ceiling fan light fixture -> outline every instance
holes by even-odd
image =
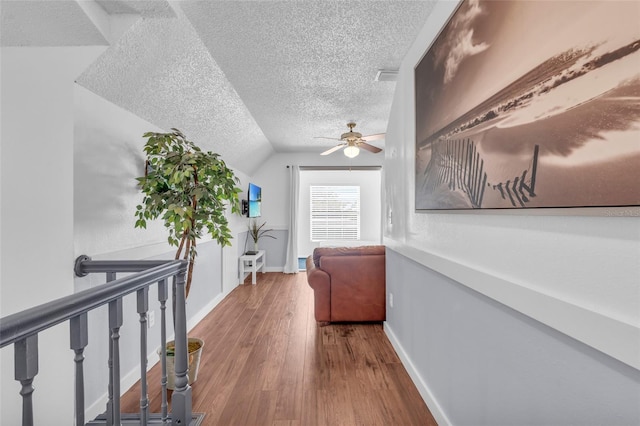
[[[354,158],[357,156],[358,156],[360,150],[358,147],[351,145],[349,146],[347,146],[344,150],[344,154],[349,158]]]

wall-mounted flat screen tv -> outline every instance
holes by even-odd
[[[248,217],[261,217],[261,188],[253,183],[249,183],[248,200]]]

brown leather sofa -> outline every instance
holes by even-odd
[[[308,257],[306,261],[307,280],[310,286],[314,291],[315,301],[315,318],[319,325],[326,325],[332,322],[357,322],[384,321],[386,317],[386,309],[385,246],[363,246],[361,247],[339,247],[335,248],[325,247],[316,248],[312,256]]]

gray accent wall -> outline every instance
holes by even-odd
[[[266,271],[281,272],[286,262],[286,255],[288,236],[288,230],[284,229],[274,229],[270,234],[277,238],[262,238],[259,241],[259,249],[266,250]],[[248,235],[248,231],[244,231],[239,233],[237,237],[238,256],[248,250],[253,250],[254,244],[252,238]],[[259,223],[264,222],[259,220]]]
[[[430,393],[426,400],[434,399],[447,422],[454,425],[640,425],[640,371],[487,297],[392,250],[387,248],[387,301],[393,293],[393,308],[388,303],[386,330],[423,395]]]
[[[261,239],[259,242],[260,249],[264,249],[267,255],[266,262],[266,266],[267,270],[278,271],[282,271],[286,262],[286,256],[288,236],[288,230],[275,230],[270,234],[277,238],[276,239],[266,238]]]

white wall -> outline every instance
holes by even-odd
[[[471,293],[478,300],[493,299],[516,311],[515,321],[527,321],[527,317],[560,331],[559,339],[567,346],[575,339],[584,343],[574,354],[557,352],[559,357],[574,357],[557,361],[563,364],[587,357],[589,368],[600,369],[602,362],[601,351],[618,360],[614,370],[623,370],[631,375],[633,391],[640,397],[640,220],[640,209],[602,209],[595,211],[557,210],[535,214],[530,211],[522,212],[416,213],[414,209],[414,126],[413,68],[456,6],[456,2],[440,2],[402,64],[386,138],[384,195],[385,199],[384,242],[406,260],[416,261],[424,269],[408,281],[390,275],[387,286],[397,293],[394,305],[388,312],[387,329],[427,399],[442,407],[441,421],[464,424],[463,407],[452,404],[458,387],[442,388],[446,384],[434,377],[436,367],[451,371],[474,359],[452,354],[452,348],[429,344],[418,325],[427,320],[447,322],[451,319],[422,315],[424,297],[440,297],[431,286],[435,276],[446,286],[461,285],[475,291]],[[456,385],[463,386],[478,398],[485,398],[488,383],[495,383],[506,389],[513,387],[524,371],[543,374],[548,365],[532,356],[526,359],[531,364],[505,366],[499,376],[477,363],[477,374]],[[548,413],[547,423],[566,424],[571,417],[563,417],[564,411],[549,401],[564,401],[566,391],[585,396],[584,384],[576,380],[561,387],[550,386],[545,397],[538,395],[529,403]],[[491,399],[479,404],[488,411],[502,412],[504,423],[514,423],[527,409],[523,402],[511,401],[514,405]],[[478,344],[477,350],[500,356],[500,349],[491,347],[492,341],[477,341],[470,326],[457,339],[471,339]],[[469,321],[484,323],[498,309],[495,304],[485,303]],[[574,416],[574,423],[588,424],[595,421],[598,406],[592,405]],[[624,405],[626,401],[616,405],[633,424],[640,420],[637,406]],[[607,391],[615,395],[616,373],[612,371],[612,376],[604,381]],[[554,338],[540,340],[541,347],[555,352]],[[535,334],[536,330],[524,327],[521,332]],[[476,424],[493,424],[478,417]],[[398,270],[392,263],[388,270]],[[623,213],[630,217],[615,217]]]
[[[380,244],[381,240],[381,170],[342,171],[327,171],[305,170],[300,172],[300,184],[298,242],[298,257],[307,257],[313,253],[313,249],[321,245],[320,242],[311,241],[310,234],[310,186],[317,185],[347,185],[360,186],[361,233],[360,240],[363,244]],[[356,241],[343,243],[360,244]],[[332,243],[341,244],[337,241]]]
[[[280,231],[288,231],[289,215],[289,172],[286,165],[311,166],[381,166],[384,158],[382,154],[371,154],[363,151],[358,157],[350,160],[340,152],[327,156],[321,156],[317,153],[280,153],[272,155],[251,177],[251,181],[261,187],[263,200],[261,221],[266,221],[268,227]],[[279,254],[286,253],[282,259],[286,259],[287,232],[278,232],[278,239],[274,241],[270,240],[265,241],[270,250]],[[285,265],[273,265],[267,260],[273,271]],[[299,248],[301,257],[305,248]]]
[[[280,153],[272,155],[251,177],[251,181],[262,188],[263,203],[261,220],[266,220],[270,227],[278,229],[288,229],[289,217],[289,175],[286,165],[311,166],[381,166],[384,158],[382,154],[371,154],[365,151],[351,161],[341,153],[326,156],[320,156],[319,153]]]
[[[2,158],[2,212],[1,235],[3,246],[0,285],[0,314],[4,316],[72,293],[74,289],[73,272],[74,249],[73,232],[73,146],[74,139],[73,118],[73,81],[80,73],[104,48],[1,48],[2,115],[1,120]],[[35,424],[69,424],[73,416],[73,381],[59,381],[60,377],[71,378],[73,374],[73,352],[69,350],[68,328],[61,326],[39,335],[39,373],[34,382]],[[21,411],[20,384],[13,380],[13,347],[2,348],[1,424],[20,424]]]
[[[166,242],[166,234],[161,220],[149,223],[146,229],[134,228],[136,206],[142,202],[142,196],[137,187],[136,177],[144,175],[145,159],[143,149],[145,141],[143,134],[148,131],[163,131],[150,123],[98,96],[77,84],[75,89],[74,152],[74,198],[75,256],[86,254],[93,257],[117,251],[151,245],[162,244],[155,250],[165,252],[172,250]]]

